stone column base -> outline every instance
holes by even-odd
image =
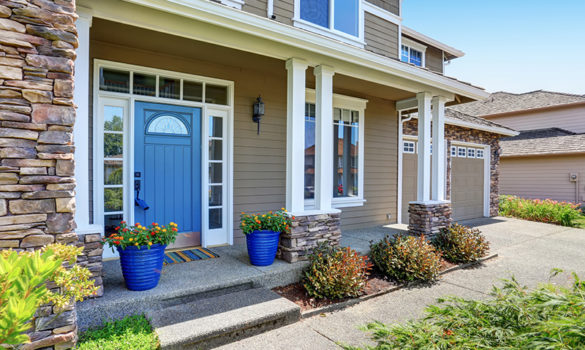
[[[450,226],[452,222],[452,210],[450,202],[433,202],[429,203],[411,202],[409,205],[409,224],[408,228],[409,232],[418,235],[424,235],[428,238],[431,238],[443,228]]]
[[[102,238],[100,233],[91,233],[89,234],[79,234],[77,246],[80,247],[85,247],[82,253],[78,258],[78,263],[80,266],[88,268],[92,274],[92,278],[95,282],[95,286],[98,287],[97,294],[87,298],[95,298],[103,296],[104,291],[103,286],[103,263],[102,259],[103,247],[101,242]]]
[[[281,234],[279,246],[278,257],[290,263],[309,259],[308,256],[316,245],[321,242],[328,241],[333,245],[339,245],[341,237],[340,220],[340,211],[333,213],[321,213],[313,215],[295,215],[293,220],[290,234]]]

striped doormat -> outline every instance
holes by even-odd
[[[168,265],[193,261],[198,260],[202,260],[219,257],[220,256],[211,251],[205,248],[199,247],[194,248],[182,250],[167,252],[165,254],[163,265]]]

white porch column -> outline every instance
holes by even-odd
[[[90,10],[78,7],[77,10],[79,17],[76,22],[76,27],[78,34],[79,44],[76,51],[77,57],[75,61],[74,90],[74,102],[77,106],[76,115],[76,119],[73,132],[75,152],[76,204],[75,219],[78,233],[86,233],[90,230],[89,201],[89,118],[90,56],[89,52],[90,42],[90,29],[92,22],[92,15]]]
[[[333,185],[333,79],[334,71],[332,67],[321,65],[314,69],[314,74],[316,78],[316,128],[315,133],[316,137],[315,158],[315,209],[329,211],[332,209]]]
[[[305,142],[305,96],[306,80],[305,76],[308,65],[305,61],[295,58],[291,58],[286,61],[287,76],[287,152],[286,175],[286,204],[287,210],[294,213],[304,211],[304,166],[305,158],[304,154]]]
[[[417,185],[417,202],[427,202],[430,200],[431,174],[431,157],[430,153],[431,143],[431,94],[426,92],[417,93],[418,115],[418,162]]]
[[[446,98],[439,96],[432,97],[432,134],[433,144],[432,167],[431,175],[432,181],[432,201],[444,201],[445,199],[446,174],[445,163],[446,158],[444,128],[445,120],[445,106]]]

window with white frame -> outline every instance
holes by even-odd
[[[416,143],[413,141],[404,141],[403,144],[403,152],[406,153],[414,154],[416,151]]]
[[[464,147],[458,147],[458,152],[457,156],[460,157],[465,158],[467,153],[467,149]]]
[[[350,43],[363,43],[363,31],[361,27],[363,24],[363,13],[360,0],[295,0],[295,17],[294,22],[296,26],[309,30],[313,30],[325,35],[333,36],[338,39],[345,41],[349,40]]]
[[[475,158],[476,149],[474,148],[468,148],[467,151],[467,157],[470,158]]]
[[[351,101],[346,103],[343,96],[335,96],[334,100],[333,119],[333,182],[333,206],[340,206],[363,205],[363,149],[361,145],[363,141],[363,116],[365,104],[354,106]],[[315,103],[307,102],[305,111],[305,199],[309,208],[315,196],[315,119]]]
[[[456,157],[457,155],[457,147],[455,146],[451,146],[450,151],[451,149],[451,155],[452,157]]]
[[[425,46],[414,41],[404,38],[402,40],[400,58],[402,62],[410,63],[417,66],[421,67],[425,67],[425,58],[426,46]]]
[[[483,159],[484,157],[484,150],[482,149],[477,149],[476,152],[476,158],[478,158]]]

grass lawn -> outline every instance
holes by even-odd
[[[436,305],[428,307],[424,318],[404,324],[386,325],[379,323],[372,323],[364,328],[372,333],[372,338],[377,345],[367,349],[503,349],[585,349],[585,281],[581,281],[574,275],[575,281],[571,288],[562,288],[552,284],[547,284],[530,291],[520,285],[513,279],[505,281],[504,287],[500,289],[494,288],[493,298],[485,301],[469,300],[454,297],[442,300]],[[358,349],[350,346],[345,349]]]
[[[81,350],[133,350],[137,349],[146,350],[158,348],[158,340],[147,319],[142,315],[128,317],[117,321],[105,323],[102,327],[94,329],[81,333],[76,349]]]

